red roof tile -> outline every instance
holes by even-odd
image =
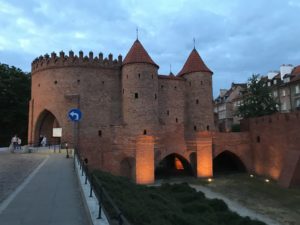
[[[151,58],[138,39],[133,44],[126,56],[123,62],[123,65],[127,64],[136,63],[146,63],[154,65],[158,67],[159,67]]]
[[[295,75],[300,75],[300,65],[296,66],[292,71],[291,75],[297,76]]]
[[[185,63],[182,69],[178,74],[178,76],[182,76],[185,74],[193,72],[208,72],[212,74],[214,73],[205,65],[205,64],[201,58],[199,54],[196,49],[193,49]]]

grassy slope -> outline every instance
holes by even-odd
[[[165,184],[160,187],[149,187],[138,185],[136,185],[124,178],[115,177],[103,172],[95,172],[96,176],[99,177],[103,185],[128,220],[135,225],[192,225],[240,225],[263,225],[264,223],[250,220],[249,218],[243,218],[236,214],[228,210],[227,206],[222,200],[209,200],[204,197],[203,193],[197,192],[186,184],[179,184],[171,185]]]

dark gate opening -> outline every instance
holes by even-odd
[[[59,128],[60,126],[57,119],[56,118],[50,111],[46,110],[44,110],[40,115],[36,123],[35,136],[34,145],[39,146],[42,139],[42,137],[44,137],[45,136],[47,140],[47,145],[55,145],[60,144],[61,140],[57,137],[53,137],[53,128]]]
[[[213,169],[214,175],[226,174],[233,173],[242,173],[246,172],[246,168],[245,166],[238,156],[237,156],[233,153],[229,151],[224,151],[216,157],[214,158],[213,163]]]
[[[165,157],[158,165],[155,170],[155,178],[157,179],[174,177],[183,176],[192,176],[194,175],[193,170],[190,164],[185,158],[180,155],[174,153]]]

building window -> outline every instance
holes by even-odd
[[[286,102],[283,102],[281,106],[281,110],[287,110],[287,106]]]
[[[199,100],[197,98],[196,100],[196,104],[199,104]]]
[[[58,82],[56,79],[54,82],[55,86]]]
[[[178,118],[177,117],[175,121],[176,121],[177,124],[178,122]]]
[[[286,96],[286,91],[284,90],[282,90],[282,96]]]
[[[157,94],[155,94],[155,99],[157,99]]]
[[[194,131],[197,131],[197,126],[194,126]]]
[[[257,136],[256,139],[257,143],[260,143],[260,136]]]
[[[138,75],[139,79],[140,77],[140,72]]]
[[[200,84],[203,85],[203,81],[201,80]]]
[[[102,135],[102,131],[100,130],[98,130],[98,136],[101,137]]]
[[[152,73],[152,80],[154,78]]]
[[[277,97],[278,96],[277,91],[274,91],[273,94],[274,97]]]
[[[210,128],[208,124],[206,128],[207,130],[208,132]]]
[[[135,99],[138,99],[139,98],[138,93],[135,93]]]
[[[300,99],[296,99],[296,105],[295,103],[296,107],[296,108],[300,108]]]
[[[143,133],[145,136],[147,134],[147,130],[144,130]]]
[[[165,88],[164,87],[164,85],[161,85],[161,89]]]
[[[191,80],[189,83],[189,86],[191,86]]]
[[[103,80],[102,82],[103,86],[105,82]]]
[[[175,85],[174,89],[176,90],[177,88]]]
[[[271,82],[268,82],[268,86],[270,87],[271,86]]]
[[[298,94],[300,93],[300,89],[298,84],[296,87],[295,85],[295,93]]]
[[[40,83],[39,82],[38,87],[40,87]]]
[[[275,79],[273,82],[274,85],[277,84],[277,80]]]
[[[80,83],[80,79],[78,79],[77,81],[78,85]]]
[[[167,115],[169,115],[169,110],[167,110]]]
[[[128,79],[128,75],[126,75],[127,80]]]

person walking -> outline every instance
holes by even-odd
[[[46,136],[44,136],[41,142],[41,144],[44,148],[45,147],[47,143],[47,139]]]
[[[22,140],[19,138],[17,138],[17,147],[20,151],[21,150],[21,146]]]
[[[11,140],[12,145],[13,147],[13,151],[15,151],[17,147],[18,141],[17,135],[14,135]]]

